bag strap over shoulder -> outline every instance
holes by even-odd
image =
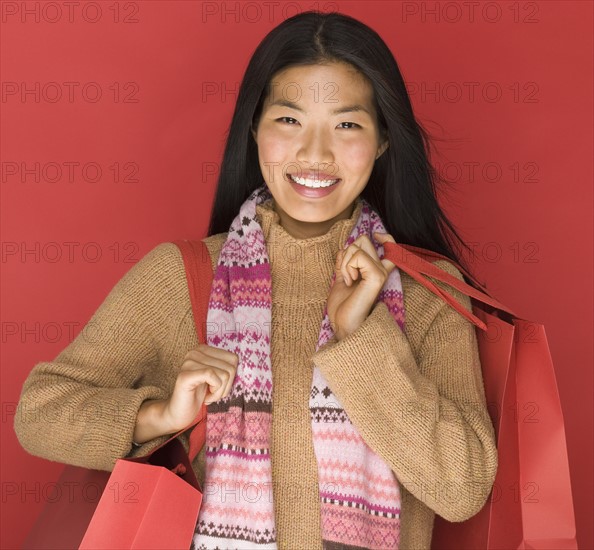
[[[393,262],[397,267],[405,272],[433,293],[439,296],[473,324],[486,332],[487,328],[483,321],[471,313],[464,307],[450,294],[446,292],[422,275],[428,276],[447,284],[466,295],[492,307],[505,312],[517,318],[516,314],[509,308],[490,296],[485,288],[481,285],[465,270],[455,262],[445,256],[429,250],[417,247],[389,242],[383,243],[385,253],[384,258]],[[441,259],[450,262],[480,288],[482,292],[476,289],[434,265],[433,262]]]
[[[206,343],[206,321],[213,276],[212,266],[209,251],[202,240],[177,240],[173,243],[180,249],[184,263],[188,287],[195,325],[199,342]],[[191,463],[206,443],[206,417],[207,413],[206,404],[204,403],[196,418],[190,425],[176,433],[164,443],[160,447],[191,429],[189,439],[189,450],[188,455]]]
[[[199,342],[206,343],[206,322],[213,276],[211,258],[208,249],[202,240],[179,240],[174,243],[180,248],[184,261],[195,325]],[[197,418],[198,424],[192,431],[189,439],[190,443],[189,456],[192,461],[206,443],[206,419],[207,411],[206,406],[204,402]]]

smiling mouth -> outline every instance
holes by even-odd
[[[295,176],[291,174],[287,174],[287,177],[292,181],[297,184],[307,188],[316,189],[331,187],[340,181],[340,178],[330,179],[317,179],[303,178]]]

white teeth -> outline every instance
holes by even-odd
[[[328,180],[319,180],[304,178],[297,177],[292,175],[288,175],[292,180],[301,185],[312,188],[323,188],[328,187],[334,184],[339,181],[338,179]]]

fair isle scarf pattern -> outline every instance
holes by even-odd
[[[214,273],[207,316],[207,344],[239,354],[239,362],[232,389],[228,396],[207,406],[206,467],[202,503],[191,547],[200,550],[215,549],[272,550],[277,548],[270,449],[270,433],[272,416],[272,378],[270,349],[272,300],[271,272],[265,239],[256,215],[256,205],[273,197],[265,183],[247,198],[231,225]],[[319,369],[314,365],[309,403],[315,453],[318,465],[322,543],[324,549],[399,549],[401,497],[399,483],[393,471],[363,440]],[[368,235],[379,256],[383,258],[383,246],[373,239],[372,232],[387,232],[379,216],[362,197],[362,208],[358,219],[345,244],[344,249],[362,234]],[[386,305],[400,328],[404,331],[404,307],[400,273],[395,267],[378,296]],[[316,351],[334,336],[325,307]]]

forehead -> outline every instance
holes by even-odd
[[[328,103],[329,105],[347,102],[356,102],[372,107],[373,88],[368,79],[351,65],[344,63],[331,63],[289,67],[279,72],[272,77],[268,90],[266,105],[281,98],[297,103]]]

